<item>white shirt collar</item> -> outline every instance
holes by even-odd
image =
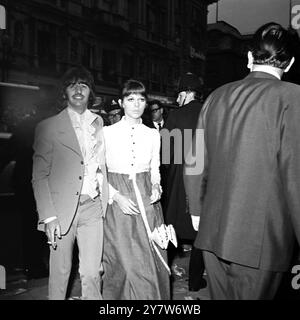
[[[135,126],[139,125],[143,123],[141,117],[138,122],[139,123],[132,124],[128,123],[130,122],[126,120],[125,116],[123,116],[120,122],[125,125],[130,126]]]
[[[153,121],[154,126],[158,129],[159,128],[159,124],[160,124],[162,128],[164,124],[164,120],[163,119],[159,122],[157,122]]]
[[[252,70],[252,72],[258,71],[268,73],[274,76],[280,80],[281,80],[280,74],[281,70],[281,69],[266,65],[260,65],[254,64]]]
[[[89,124],[89,125],[92,124],[97,117],[97,115],[92,112],[91,111],[87,109],[81,114],[80,114],[72,109],[73,108],[67,107],[67,110],[72,121],[73,122],[74,120],[80,123],[80,122],[83,118],[83,121]]]

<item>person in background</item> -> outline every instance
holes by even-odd
[[[148,107],[148,112],[150,115],[150,119],[146,118],[145,121],[143,118],[143,123],[147,126],[151,128],[155,128],[159,131],[163,128],[165,123],[164,114],[164,109],[162,103],[158,100],[152,100],[148,102],[148,104],[147,109]]]
[[[103,287],[103,299],[122,300],[165,300],[170,298],[169,267],[168,269],[166,246],[162,246],[153,238],[155,230],[164,225],[164,221],[161,206],[159,202],[161,195],[159,167],[160,163],[160,133],[155,129],[150,129],[143,124],[141,118],[146,106],[147,96],[145,87],[141,82],[134,80],[128,80],[124,85],[121,92],[121,98],[119,102],[125,114],[121,121],[110,126],[104,127],[104,133],[106,148],[106,160],[108,171],[108,179],[110,184],[114,189],[114,194],[111,196],[104,227],[104,245],[103,264],[104,268]]]
[[[259,28],[254,36],[248,56],[248,67],[251,72],[246,78],[225,85],[217,89],[207,98],[199,118],[197,129],[204,130],[204,145],[193,145],[204,150],[204,169],[199,172],[194,171],[196,163],[185,167],[185,183],[190,211],[195,229],[199,229],[195,243],[196,247],[203,250],[210,294],[212,299],[240,300],[273,299],[282,278],[283,273],[289,269],[296,239],[300,242],[300,169],[300,110],[299,106],[300,86],[280,80],[284,73],[289,71],[294,61],[293,53],[294,45],[290,33],[278,24],[269,23]]]
[[[62,300],[66,298],[67,287],[72,265],[72,257],[73,247],[76,239],[79,252],[79,271],[81,279],[82,299],[95,300],[103,299],[100,291],[101,279],[101,264],[103,245],[103,220],[106,210],[108,198],[108,187],[105,162],[102,118],[88,110],[94,100],[94,83],[91,74],[84,67],[75,67],[68,70],[62,78],[62,94],[66,108],[58,114],[39,123],[37,127],[34,141],[33,174],[32,182],[39,216],[39,229],[45,231],[50,247],[50,253],[49,300]]]
[[[123,111],[118,102],[116,99],[112,99],[110,103],[110,104],[107,105],[105,109],[110,126],[111,125],[120,121],[123,115]]]
[[[152,100],[148,102],[146,109],[144,113],[145,116],[143,118],[143,124],[149,127],[150,128],[154,128],[158,130],[160,132],[163,127],[164,129],[165,121],[165,111],[162,103],[158,100]],[[165,207],[165,203],[166,199],[164,190],[166,189],[166,167],[161,163],[159,168],[161,177],[162,194],[161,197],[161,204],[163,208]],[[162,146],[161,144],[160,154],[160,158],[161,158],[162,152]],[[161,142],[162,144],[162,139]]]
[[[173,130],[180,130],[182,138],[180,147],[174,143],[174,147],[171,146],[170,164],[166,164],[167,168],[165,194],[165,202],[164,211],[167,223],[174,226],[176,233],[182,244],[182,250],[188,250],[196,237],[196,232],[193,228],[191,218],[188,211],[187,199],[183,179],[183,166],[185,161],[185,157],[182,151],[185,150],[184,141],[185,130],[191,130],[193,136],[195,131],[200,111],[202,107],[201,97],[202,99],[203,82],[195,74],[188,72],[180,78],[178,86],[178,94],[177,101],[179,108],[170,113],[165,124],[165,128],[170,132]],[[204,263],[201,250],[192,246],[189,267],[189,291],[197,291],[206,286],[206,282],[203,277],[204,269]],[[181,275],[184,271],[179,269],[175,263],[173,271],[176,275]],[[176,155],[180,152],[181,163],[175,163]],[[171,246],[170,255],[170,261],[176,253]]]

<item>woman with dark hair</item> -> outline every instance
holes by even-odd
[[[157,299],[170,299],[169,278],[169,270],[167,262],[166,249],[167,243],[164,238],[160,240],[154,236],[164,225],[162,210],[159,201],[161,194],[159,166],[160,135],[157,130],[146,127],[142,122],[141,117],[146,106],[147,97],[145,87],[141,82],[134,80],[129,80],[124,84],[121,94],[120,104],[124,110],[124,117],[117,123],[104,128],[104,133],[106,148],[106,157],[109,181],[114,190],[107,213],[105,221],[104,250],[103,265],[104,269],[103,288],[103,299],[157,300]]]

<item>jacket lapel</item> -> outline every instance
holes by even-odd
[[[67,109],[64,109],[58,116],[59,121],[58,124],[58,138],[61,143],[67,147],[71,149],[81,157],[82,157],[82,155],[79,144],[77,139],[76,134],[72,125],[71,120],[67,111]]]

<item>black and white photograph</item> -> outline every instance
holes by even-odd
[[[291,301],[300,300],[300,0],[0,0],[0,300],[99,300],[98,316],[131,317],[141,315],[186,315],[198,317],[208,301],[256,300]]]

